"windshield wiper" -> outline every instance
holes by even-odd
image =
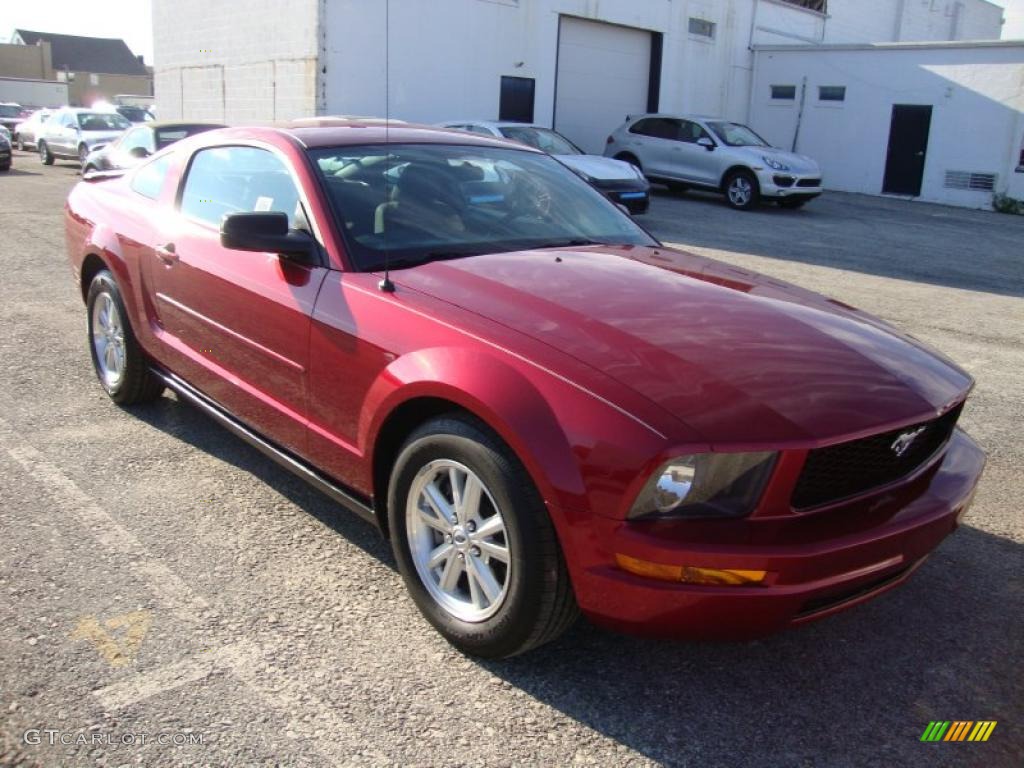
[[[534,247],[534,249],[541,249],[567,247],[576,247],[600,245],[610,245],[606,242],[583,238],[574,238],[558,241],[551,241],[543,243]]]

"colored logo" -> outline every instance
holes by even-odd
[[[931,721],[926,728],[920,739],[923,742],[954,741],[968,741],[977,742],[988,741],[998,721]]]

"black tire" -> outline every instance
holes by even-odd
[[[41,161],[44,165],[50,166],[54,164],[54,157],[45,141],[40,141],[38,145],[38,150],[40,155]]]
[[[788,198],[783,198],[778,201],[778,205],[782,208],[792,210],[802,208],[809,201],[805,198],[795,198],[792,197]]]
[[[760,200],[759,182],[752,172],[744,170],[736,170],[729,174],[723,185],[723,190],[728,205],[734,209],[748,211],[758,207]],[[747,194],[741,195],[739,190],[747,190]],[[736,194],[732,192],[735,184]]]
[[[623,152],[615,155],[614,159],[629,163],[634,166],[642,172],[643,172],[642,164],[636,156],[627,152]]]
[[[88,147],[84,144],[80,144],[78,150],[78,157],[80,166],[84,164],[89,153]]]
[[[506,445],[485,424],[466,416],[455,414],[432,419],[416,430],[405,442],[392,471],[388,499],[388,511],[393,550],[408,591],[422,614],[451,644],[466,654],[487,658],[505,658],[526,652],[560,636],[579,615],[565,562],[545,505],[524,468]],[[433,598],[416,568],[409,541],[406,510],[414,479],[430,462],[445,459],[460,463],[477,475],[490,494],[505,523],[505,536],[510,558],[510,568],[506,573],[507,591],[495,614],[486,619],[472,623],[456,617]]]
[[[86,174],[93,172],[97,170],[96,166],[91,164],[87,164],[84,169],[83,167],[82,173],[83,177]]]
[[[94,368],[102,386],[112,400],[119,405],[129,405],[152,401],[162,394],[165,386],[149,371],[149,363],[136,339],[118,286],[111,272],[105,269],[97,273],[90,284],[87,299],[87,339]],[[111,299],[119,314],[124,344],[124,358],[123,373],[117,381],[112,382],[105,378],[99,360],[93,333],[93,315],[97,302],[105,296]]]
[[[10,171],[11,167],[10,163],[0,166],[0,172],[6,172]]]

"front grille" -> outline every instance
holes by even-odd
[[[821,178],[806,178],[798,180],[797,185],[798,187],[813,188],[819,187],[821,184]]]
[[[961,404],[935,420],[849,442],[810,451],[794,492],[792,502],[795,509],[802,510],[842,500],[894,482],[912,473],[930,459],[949,440],[962,408]],[[908,435],[923,428],[902,455],[897,455],[894,445],[901,436]]]
[[[775,175],[773,178],[775,185],[779,187],[791,187],[794,183],[794,178],[790,176],[780,175]]]

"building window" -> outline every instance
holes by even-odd
[[[535,79],[509,76],[501,76],[500,92],[499,120],[532,123],[534,118]]]
[[[716,23],[705,20],[691,17],[689,20],[689,34],[712,39],[715,39]]]
[[[827,14],[827,0],[781,0],[783,2],[817,12],[824,14]]]
[[[832,102],[844,102],[846,94],[846,86],[819,86],[819,101]]]
[[[771,99],[776,100],[791,101],[795,100],[796,94],[796,85],[771,85]]]

